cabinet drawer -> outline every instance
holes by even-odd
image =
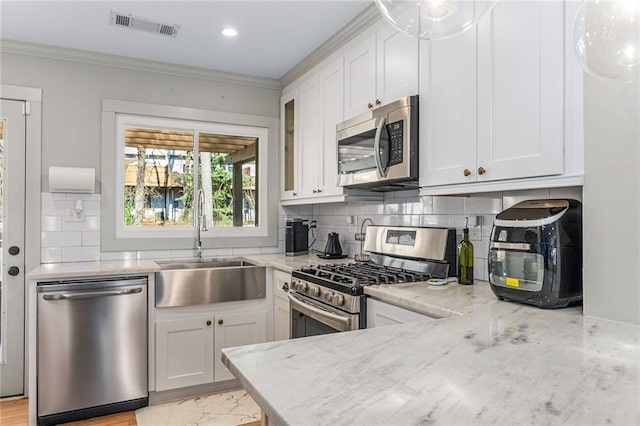
[[[273,281],[274,288],[273,289],[274,296],[283,299],[288,300],[288,296],[289,288],[291,280],[291,274],[278,270],[274,270]]]

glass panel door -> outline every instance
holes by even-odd
[[[0,305],[1,309],[0,328],[0,396],[23,395],[24,361],[24,346],[25,328],[24,319],[25,283],[24,258],[25,172],[26,117],[23,113],[24,102],[0,100],[0,119],[1,123],[0,140],[0,237],[1,248]]]

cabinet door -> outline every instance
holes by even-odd
[[[375,34],[368,34],[353,42],[353,46],[345,55],[345,83],[344,110],[345,120],[366,112],[369,108],[369,104],[373,107],[376,91],[376,59]]]
[[[320,150],[318,154],[323,166],[319,173],[319,197],[343,195],[345,190],[337,185],[337,150],[336,125],[344,120],[344,102],[344,73],[343,56],[322,68],[319,73],[321,136]]]
[[[533,1],[529,2],[498,2],[490,15],[481,20],[478,27],[478,168],[482,167],[487,171],[478,177],[478,181],[542,176],[563,173],[563,91],[564,27],[563,2]]]
[[[317,197],[318,181],[318,176],[322,159],[319,155],[319,142],[320,138],[319,131],[319,108],[320,102],[319,98],[318,75],[314,74],[300,84],[298,91],[299,109],[299,136],[298,163],[300,166],[297,171],[297,188],[298,198]]]
[[[285,340],[290,338],[290,316],[289,301],[278,297],[274,298],[274,340]]]
[[[298,128],[298,115],[297,86],[285,90],[281,98],[281,110],[280,114],[281,118],[281,160],[282,165],[281,198],[283,200],[293,199],[297,195],[296,190],[296,174],[298,170],[298,165],[296,164],[299,147],[297,145],[298,136],[297,132]]]
[[[369,298],[367,301],[367,328],[373,328],[392,325],[429,320],[434,320],[434,318],[402,308],[383,302]]]
[[[224,348],[260,343],[266,341],[266,312],[255,312],[253,313],[216,315],[214,320],[215,324],[215,352],[214,356],[215,378],[215,382],[234,379],[234,377],[223,364],[221,360],[221,350]]]
[[[419,43],[417,38],[396,30],[386,23],[377,33],[376,38],[377,59],[376,86],[376,104],[383,104],[395,101],[405,96],[418,94],[418,57]]]
[[[420,67],[421,71],[420,92],[420,174],[420,186],[428,186],[475,182],[476,174],[476,32],[474,27],[453,38],[434,41],[421,41],[420,50]]]
[[[289,288],[291,280],[291,274],[278,270],[274,270],[273,275],[273,282],[274,290],[273,292],[274,296],[288,301],[288,296]]]
[[[213,332],[212,317],[205,316],[195,318],[156,322],[156,391],[160,391],[177,388],[213,382],[214,377],[213,364]]]

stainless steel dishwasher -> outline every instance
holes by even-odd
[[[148,394],[147,277],[97,279],[96,281],[74,280],[37,283],[37,402],[38,424],[43,425],[55,424],[140,408],[148,405]]]

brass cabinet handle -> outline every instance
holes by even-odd
[[[381,105],[381,103],[382,103],[380,99],[376,99],[375,104],[377,105]]]
[[[314,194],[318,192],[318,190],[317,189],[313,189],[312,191]]]
[[[218,322],[219,325],[222,325],[223,323],[223,319],[219,319]]]
[[[486,168],[485,170],[482,166],[478,168],[478,174],[481,175],[485,174],[486,172]]]
[[[288,282],[284,282],[282,286],[282,290],[287,291],[289,290],[289,287]]]
[[[207,326],[209,326],[213,323],[212,322],[211,320],[207,320],[206,323]]]
[[[293,192],[292,194],[293,196],[297,196],[297,192]]]
[[[320,189],[317,189],[317,192],[320,193],[322,192],[322,189],[318,188]]]
[[[464,169],[463,173],[465,177],[468,176],[472,175],[471,174],[471,171],[468,169]]]
[[[372,109],[373,108],[373,104],[369,102],[368,105],[368,109]]]

